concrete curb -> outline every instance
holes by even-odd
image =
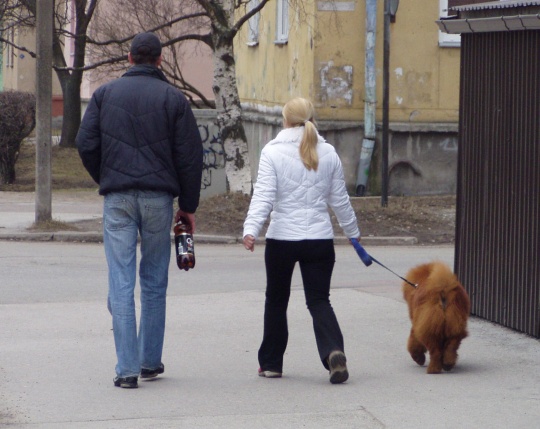
[[[103,234],[100,232],[83,232],[69,231],[47,232],[10,232],[0,233],[0,240],[9,241],[67,242],[98,243],[103,242]],[[413,245],[418,243],[417,237],[362,237],[362,244],[375,246],[402,245]],[[196,243],[205,244],[237,244],[242,242],[242,237],[196,234],[195,238]],[[333,241],[337,245],[348,244],[348,238],[341,236],[336,236]],[[257,240],[257,244],[263,244],[265,239],[262,237]]]

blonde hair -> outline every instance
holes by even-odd
[[[294,98],[284,105],[282,115],[288,127],[305,126],[304,131],[299,150],[302,161],[305,167],[309,170],[317,170],[319,161],[317,151],[318,135],[314,118],[315,109],[309,100],[302,98]]]

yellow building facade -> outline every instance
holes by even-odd
[[[295,96],[308,97],[314,102],[321,131],[329,141],[337,147],[345,167],[348,185],[354,182],[363,132],[365,91],[366,35],[366,1],[316,1],[288,2],[284,0],[271,0],[259,14],[258,22],[253,18],[237,39],[235,46],[239,92],[248,119],[256,113],[268,116],[267,122],[271,123],[270,116],[279,114],[281,105]],[[435,21],[439,19],[441,8],[439,2],[432,0],[410,0],[399,5],[395,19],[390,25],[389,111],[391,136],[390,163],[395,184],[410,181],[408,188],[418,188],[418,170],[425,185],[420,187],[420,193],[453,192],[453,185],[443,186],[453,181],[450,170],[447,174],[428,170],[429,158],[447,158],[444,162],[453,164],[446,169],[452,170],[457,153],[457,126],[459,106],[459,72],[460,48],[441,46],[438,28]],[[376,103],[376,120],[379,129],[382,120],[384,23],[384,1],[378,0],[377,5],[377,17],[375,49]],[[428,186],[435,174],[444,175],[439,180],[442,185],[430,192]],[[253,141],[255,166],[259,152],[265,142]],[[279,32],[288,18],[288,33],[285,40]],[[440,148],[443,154],[428,153],[434,145]],[[395,193],[411,193],[395,186]],[[284,8],[288,8],[288,17],[282,14]],[[381,156],[375,148],[375,161]]]

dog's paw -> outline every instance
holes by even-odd
[[[447,371],[451,371],[454,368],[455,364],[456,363],[448,364],[443,363],[443,367],[442,365],[443,370],[449,372]]]
[[[414,352],[416,353],[411,353],[411,356],[414,361],[420,366],[422,366],[425,364],[426,358],[425,353],[419,352]]]

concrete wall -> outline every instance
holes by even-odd
[[[391,123],[389,141],[389,195],[398,195],[452,194],[456,192],[457,166],[457,149],[458,145],[457,124],[415,124]],[[203,182],[201,196],[206,197],[227,192],[226,176],[224,166],[223,145],[218,139],[218,129],[215,123],[217,111],[209,109],[194,109],[204,147],[204,161]],[[350,194],[354,195],[356,180],[356,172],[363,135],[363,124],[358,121],[331,121],[317,119],[319,131],[329,143],[334,146],[342,161],[347,187]],[[256,182],[260,154],[264,146],[277,135],[282,128],[281,110],[264,113],[253,111],[246,107],[243,114],[245,130],[248,141],[250,162],[252,167],[252,181]],[[372,161],[372,171],[367,191],[368,195],[380,195],[381,167],[380,151],[376,149]],[[377,149],[382,139],[380,127],[377,128]],[[83,100],[83,112],[86,108],[88,100]]]
[[[457,125],[439,124],[411,124],[394,123],[390,124],[389,152],[389,195],[398,195],[452,194],[456,192],[457,168]],[[204,165],[202,195],[204,197],[227,192],[226,177],[224,167],[223,147],[218,138],[218,130],[215,124],[216,115],[214,110],[202,110],[195,109],[194,113],[197,119],[204,147]],[[350,194],[354,195],[357,167],[363,134],[363,128],[361,122],[318,120],[319,132],[334,146],[342,161],[347,187]],[[273,139],[282,128],[281,114],[271,113],[262,114],[247,110],[243,114],[246,134],[248,140],[250,161],[252,168],[252,180],[256,182],[260,153],[267,142]],[[381,172],[380,151],[375,150],[372,162],[372,171],[367,191],[368,195],[380,195]],[[377,135],[377,144],[383,139],[379,128]]]
[[[456,192],[457,166],[457,125],[439,124],[411,124],[391,123],[390,127],[389,150],[389,195],[398,195],[452,194]],[[363,127],[360,121],[332,121],[317,119],[319,130],[326,140],[334,146],[342,161],[347,187],[350,194],[354,195],[357,167],[363,135]],[[247,111],[244,114],[246,134],[248,139],[250,160],[252,167],[252,179],[256,181],[260,153],[265,144],[274,138],[282,128],[281,116]],[[379,195],[381,186],[381,150],[375,150],[372,161],[370,178],[367,191],[368,195]],[[379,148],[382,137],[380,129],[377,130],[377,148]]]
[[[227,192],[227,187],[226,176],[224,166],[224,152],[223,145],[218,138],[219,133],[218,128],[215,123],[216,117],[216,111],[207,109],[194,109],[193,111],[196,118],[203,143],[204,152],[203,167],[203,173],[201,191],[202,198],[218,194],[222,194]]]
[[[389,195],[396,195],[452,194],[456,192],[457,186],[457,155],[458,141],[457,130],[439,130],[435,127],[429,125],[425,130],[404,131],[399,127],[390,133],[389,144]],[[380,165],[380,153],[376,153],[374,161],[376,165]]]

